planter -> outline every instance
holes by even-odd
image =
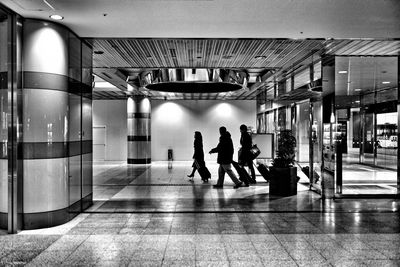
[[[270,169],[271,173],[271,177],[269,191],[270,195],[285,196],[291,196],[297,194],[297,167],[280,168],[272,167]]]

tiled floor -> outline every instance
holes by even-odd
[[[86,213],[81,214],[68,223],[57,227],[21,232],[16,235],[0,235],[0,265],[55,266],[335,266],[400,266],[400,201],[387,199],[356,199],[324,200],[301,184],[297,196],[282,198],[269,198],[267,184],[260,182],[255,186],[233,190],[230,180],[224,189],[213,189],[200,183],[198,176],[192,184],[185,176],[191,168],[189,163],[176,163],[170,171],[164,163],[153,163],[151,167],[141,166],[130,168],[121,163],[95,165],[95,205]],[[216,166],[210,164],[210,169],[215,178]]]

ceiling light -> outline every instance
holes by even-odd
[[[263,55],[258,55],[253,58],[258,59],[264,59],[267,57]]]
[[[382,84],[390,84],[392,82],[388,81],[383,81]]]
[[[338,71],[339,74],[346,74],[348,72],[345,70],[341,70],[343,71]]]
[[[362,91],[362,89],[358,88],[356,89],[353,90],[355,91]]]
[[[50,15],[49,17],[54,20],[63,20],[64,18],[64,17],[60,15],[54,14],[55,15]]]

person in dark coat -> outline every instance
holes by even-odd
[[[217,184],[213,185],[214,188],[223,188],[225,173],[227,173],[235,184],[234,187],[235,189],[242,186],[242,182],[240,182],[234,173],[231,168],[231,164],[233,159],[234,149],[233,144],[230,133],[223,126],[219,128],[220,136],[218,146],[210,150],[210,154],[214,153],[218,153],[217,162],[219,164],[218,175],[218,179]]]
[[[240,127],[241,137],[240,141],[241,147],[241,152],[239,156],[239,163],[243,166],[247,165],[251,172],[251,175],[254,182],[256,179],[255,172],[253,164],[253,161],[251,157],[252,139],[251,135],[247,132],[247,126],[243,124]]]
[[[197,170],[198,166],[200,167],[205,166],[204,156],[203,145],[203,141],[201,132],[197,131],[195,131],[194,138],[194,153],[192,159],[193,157],[194,161],[192,165],[193,169],[192,168],[192,173],[188,175],[189,178],[193,178],[196,170]]]

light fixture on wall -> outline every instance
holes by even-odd
[[[330,118],[330,123],[335,123],[335,116],[334,112],[332,112]]]

